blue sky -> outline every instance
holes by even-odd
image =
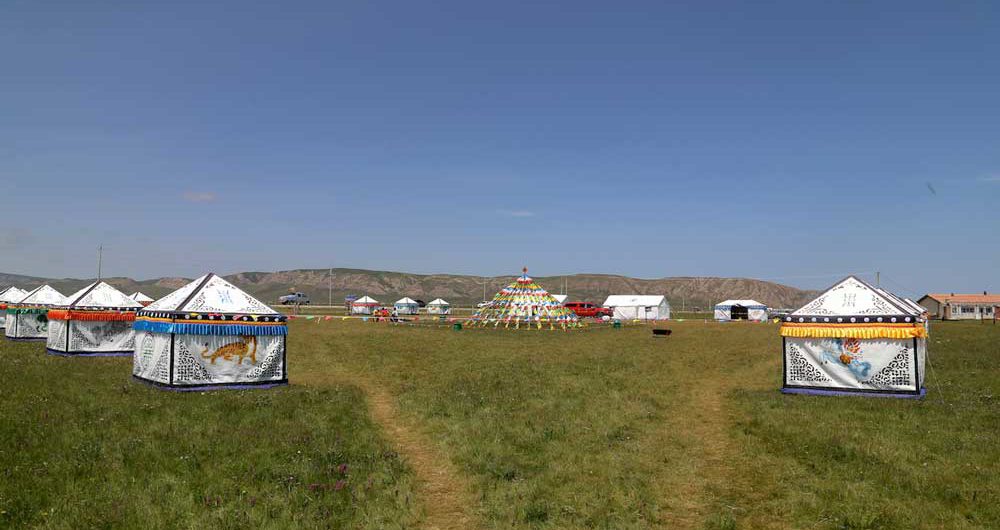
[[[804,287],[822,287],[845,273],[880,271],[907,295],[931,291],[1000,291],[1000,61],[1000,10],[996,2],[492,2],[5,2],[0,9],[0,163],[7,225],[0,235],[0,271],[53,276],[93,276],[97,244],[106,245],[105,273],[137,277],[336,266],[423,272],[514,274],[526,263],[536,275],[599,271],[645,277],[711,275],[773,279]]]

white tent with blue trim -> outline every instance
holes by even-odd
[[[225,387],[267,387],[287,383],[285,355],[287,328],[286,317],[219,276],[210,272],[137,312],[135,324],[135,352],[133,356],[133,376],[140,381],[174,389],[191,390]]]

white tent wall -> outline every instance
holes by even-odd
[[[136,340],[136,351],[133,364],[133,375],[145,380],[177,387],[190,386],[275,383],[285,380],[285,336],[277,335],[253,336],[173,334],[140,332]],[[222,349],[239,343],[245,344],[246,355],[242,358],[232,354],[229,359],[212,354]]]
[[[135,340],[136,348],[133,358],[133,375],[141,379],[162,384],[169,384],[171,371],[171,356],[172,334],[145,332],[138,332]]]
[[[8,319],[5,333],[8,338],[17,339],[35,340],[42,339],[47,340],[49,323],[45,313],[21,313],[23,314],[9,315],[8,317],[13,316],[13,323]]]
[[[131,321],[112,321],[50,320],[47,344],[47,349],[62,353],[87,354],[104,354],[132,352],[135,348],[134,333]]]
[[[926,339],[847,339],[825,338],[799,338],[785,337],[783,342],[785,370],[784,387],[855,390],[875,392],[917,393],[923,385],[926,350]],[[860,356],[863,361],[846,364],[840,360],[847,347],[855,355]]]

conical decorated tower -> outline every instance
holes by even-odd
[[[527,275],[527,268],[524,268],[521,276],[498,292],[489,304],[479,309],[468,321],[468,325],[484,327],[490,325],[498,328],[501,324],[506,328],[534,328],[540,329],[547,324],[551,330],[558,326],[564,329],[581,325],[576,314],[562,305],[540,285]]]

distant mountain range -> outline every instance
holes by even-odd
[[[482,299],[485,285],[486,298],[491,298],[502,287],[513,280],[514,276],[484,278],[474,276],[442,274],[423,274],[334,268],[331,276],[328,269],[303,269],[273,272],[244,272],[224,276],[231,282],[264,301],[274,304],[278,297],[292,291],[305,292],[316,305],[329,303],[331,286],[333,303],[340,306],[347,295],[368,295],[388,304],[404,296],[427,301],[440,297],[456,305],[474,304]],[[677,277],[657,279],[641,279],[615,275],[593,274],[577,274],[568,276],[533,277],[551,293],[561,293],[566,284],[570,300],[601,302],[610,294],[661,294],[666,296],[674,310],[698,308],[704,310],[725,299],[755,299],[772,307],[793,308],[806,302],[818,293],[770,282],[743,278]],[[182,286],[192,279],[175,277],[141,280],[119,277],[103,279],[128,294],[139,290],[154,298],[160,297]],[[36,287],[46,283],[67,295],[89,284],[93,279],[53,279],[0,273],[0,287],[15,285],[23,289]]]

